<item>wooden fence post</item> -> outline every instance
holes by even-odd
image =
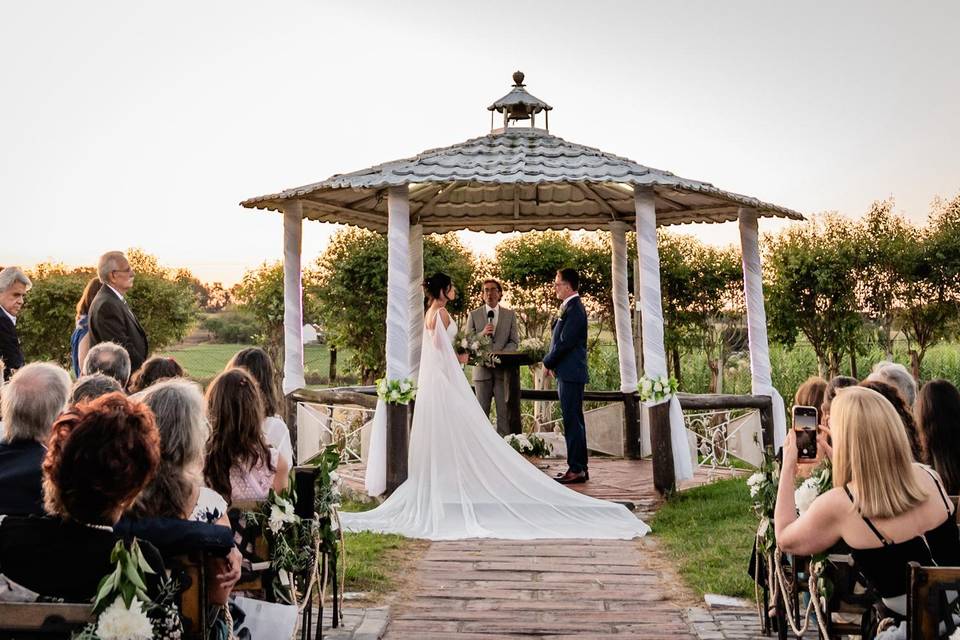
[[[629,459],[640,459],[641,455],[640,437],[641,435],[639,405],[639,397],[634,391],[633,393],[623,393],[624,415],[624,455]]]
[[[663,496],[668,496],[675,492],[676,488],[669,415],[670,411],[670,402],[665,402],[648,407],[650,432],[652,451],[654,488]]]
[[[387,419],[387,440],[386,490],[389,495],[404,482],[408,476],[409,421],[409,405],[394,403],[386,403]]]

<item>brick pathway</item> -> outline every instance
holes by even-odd
[[[653,566],[640,541],[528,541],[474,540],[433,543],[418,567],[418,577],[412,592],[392,607],[386,640],[466,638],[474,639],[538,637],[551,639],[605,637],[684,640],[696,638],[684,617],[684,607],[670,600],[660,572]]]

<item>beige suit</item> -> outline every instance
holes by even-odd
[[[505,371],[499,368],[473,367],[473,377],[475,392],[479,402],[485,413],[489,415],[492,400],[496,399],[497,421],[497,430],[502,435],[510,434],[507,406],[507,388]],[[519,339],[515,312],[502,306],[498,306],[496,324],[492,340],[494,351],[512,351],[518,349]],[[470,312],[467,331],[480,334],[488,322],[486,305]]]

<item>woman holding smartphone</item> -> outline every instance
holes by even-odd
[[[791,431],[785,444],[775,514],[776,539],[781,550],[798,555],[810,555],[828,550],[841,540],[848,545],[857,568],[877,590],[894,620],[902,621],[906,613],[907,563],[916,561],[923,565],[960,566],[960,536],[952,505],[936,473],[928,467],[913,462],[908,438],[898,415],[890,403],[876,391],[860,387],[851,387],[839,391],[831,407],[831,432],[833,443],[833,489],[818,497],[802,516],[797,516],[794,493],[798,453],[795,433]]]

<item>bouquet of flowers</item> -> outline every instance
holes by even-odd
[[[677,380],[673,377],[661,376],[654,378],[644,375],[639,381],[638,387],[641,401],[659,401],[671,396],[677,392],[678,386]]]
[[[492,353],[492,340],[490,336],[478,333],[474,333],[461,329],[455,338],[454,345],[455,352],[459,355],[468,354],[468,363],[474,366],[478,366],[493,367],[500,363],[500,358]]]
[[[518,347],[518,351],[528,356],[533,362],[540,362],[548,351],[547,344],[543,339],[535,337],[522,339]]]
[[[528,434],[509,434],[503,439],[520,454],[535,457],[542,457],[549,456],[552,451],[552,446],[546,442],[543,438],[534,433]]]
[[[406,378],[394,380],[389,380],[385,378],[381,378],[376,381],[377,385],[377,393],[379,398],[390,403],[407,404],[415,398],[417,389],[415,383],[410,378]]]

